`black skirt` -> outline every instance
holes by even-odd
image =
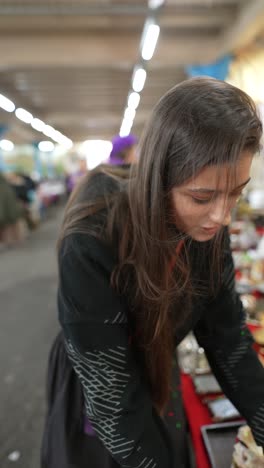
[[[120,465],[116,463],[92,430],[90,435],[84,432],[85,423],[83,393],[80,382],[71,365],[66,353],[64,345],[63,334],[59,333],[50,352],[47,377],[47,411],[42,442],[41,455],[41,468],[120,468]],[[175,468],[184,468],[189,467],[189,462],[186,431],[186,425],[181,396],[179,369],[175,358],[173,371],[172,394],[165,416],[165,421],[175,446]]]

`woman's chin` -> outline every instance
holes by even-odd
[[[213,232],[207,232],[202,229],[201,229],[199,230],[198,230],[189,234],[190,237],[194,240],[198,242],[205,242],[210,240],[214,238],[216,235],[218,231],[211,233]]]

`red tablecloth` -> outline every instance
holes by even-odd
[[[187,418],[189,425],[196,461],[196,468],[210,468],[210,464],[207,455],[206,450],[204,446],[201,431],[201,426],[212,423],[213,422],[208,409],[201,401],[198,395],[196,394],[192,379],[188,374],[182,374],[181,376],[182,394],[184,406]]]
[[[211,467],[203,441],[201,431],[201,426],[214,423],[214,422],[207,407],[202,402],[199,396],[196,394],[194,385],[192,379],[189,375],[182,373],[181,376],[182,396],[185,410],[188,422],[195,454],[196,462],[196,468],[211,468]],[[254,331],[257,327],[249,325],[249,330]],[[255,344],[256,350],[259,347]]]

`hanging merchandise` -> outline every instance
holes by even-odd
[[[216,62],[208,64],[196,65],[191,65],[186,67],[186,71],[189,77],[202,76],[209,76],[224,81],[227,77],[229,72],[229,68],[233,60],[233,57],[230,53],[218,59]]]

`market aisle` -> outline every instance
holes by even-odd
[[[0,367],[1,371],[0,400],[0,468],[39,468],[39,452],[45,406],[45,389],[44,384],[48,353],[53,339],[58,328],[56,306],[56,292],[57,282],[55,245],[58,229],[62,214],[62,209],[55,208],[50,217],[30,238],[23,247],[0,253],[0,305],[1,315],[0,338]],[[17,451],[21,454],[17,461],[12,461],[7,458],[9,454]]]

